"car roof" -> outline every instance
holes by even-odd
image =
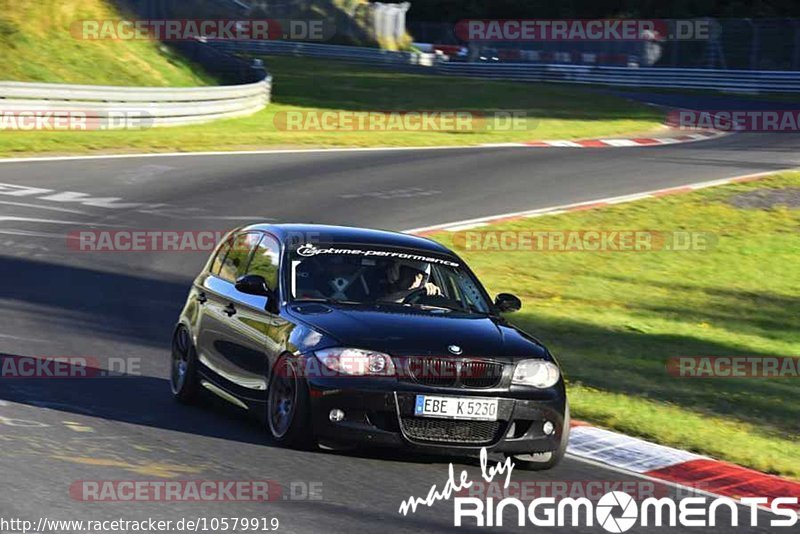
[[[355,227],[339,226],[316,224],[267,224],[254,224],[243,227],[239,231],[249,231],[256,230],[270,232],[285,244],[298,244],[306,241],[305,236],[308,242],[323,242],[327,244],[346,244],[369,245],[414,249],[453,256],[453,252],[442,245],[429,239],[408,234],[388,231]]]

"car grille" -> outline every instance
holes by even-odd
[[[452,386],[456,384],[457,380],[457,368],[455,359],[433,358],[410,358],[408,361],[408,367],[409,375],[417,382],[421,384],[435,386]]]
[[[406,435],[413,440],[433,442],[467,444],[487,444],[496,440],[503,423],[499,421],[461,421],[442,419],[431,419],[411,417],[401,417],[401,424]]]
[[[488,388],[496,386],[502,378],[503,364],[480,360],[475,360],[448,358],[426,357],[408,358],[406,365],[407,376],[417,383],[432,386],[456,387],[461,386],[473,388]]]
[[[461,384],[468,387],[483,388],[487,388],[495,386],[499,381],[502,376],[503,370],[502,364],[495,363],[477,360],[469,360],[463,362],[459,376]]]

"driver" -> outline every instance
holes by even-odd
[[[386,276],[388,283],[388,290],[385,299],[400,302],[413,292],[424,288],[425,294],[430,296],[442,294],[440,288],[430,281],[431,273],[431,265],[424,262],[420,262],[403,260],[399,260],[391,263],[387,270]]]

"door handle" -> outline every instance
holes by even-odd
[[[223,311],[230,317],[236,314],[238,312],[233,304],[234,303],[230,303],[225,307]]]
[[[204,292],[200,292],[195,298],[201,304],[205,304],[208,300],[205,293]]]

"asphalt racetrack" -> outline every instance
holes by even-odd
[[[426,495],[431,485],[446,483],[449,461],[480,479],[478,460],[424,457],[377,451],[352,453],[300,452],[273,447],[258,423],[220,402],[200,407],[184,407],[172,401],[167,380],[170,336],[188,287],[209,254],[188,252],[85,253],[68,248],[66,234],[79,229],[148,229],[223,230],[255,220],[346,224],[400,230],[485,216],[610,197],[728,177],[800,166],[800,137],[787,134],[738,134],[710,141],[674,146],[611,149],[515,148],[331,152],[249,155],[164,157],[0,163],[0,277],[0,353],[11,355],[141,359],[135,376],[101,379],[3,380],[0,386],[0,471],[3,475],[0,517],[64,519],[278,517],[281,532],[441,531],[453,529],[453,504],[445,500],[404,517],[397,512],[403,498]],[[70,487],[82,480],[170,479],[273,480],[286,488],[275,502],[84,502],[70,495]],[[637,481],[634,476],[568,457],[557,469],[543,473],[513,472],[513,481]],[[725,519],[715,532],[769,532],[771,527],[731,529]],[[689,533],[689,527],[633,529]],[[606,532],[597,525],[559,531]],[[740,509],[740,522],[749,523],[749,510]]]

